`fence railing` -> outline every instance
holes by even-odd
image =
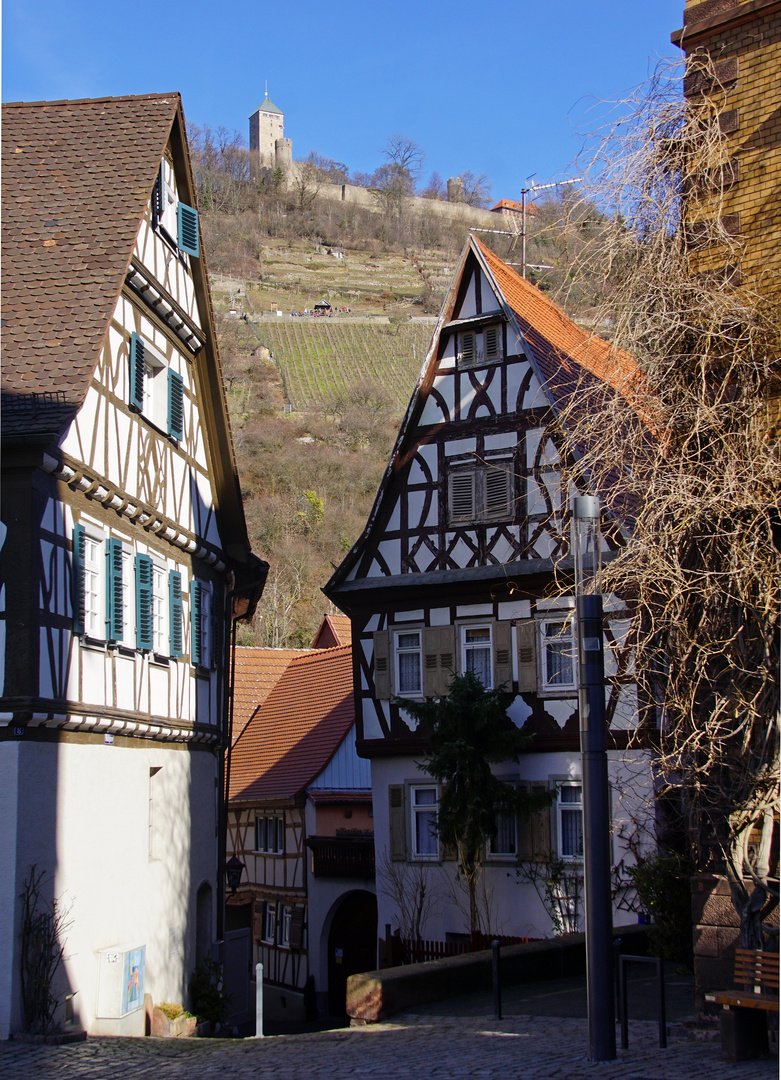
[[[457,941],[453,942],[432,940],[413,940],[390,934],[390,927],[386,926],[385,948],[381,950],[387,960],[385,966],[396,966],[420,963],[483,950],[490,949],[494,940],[498,940],[502,946],[525,944],[537,939],[504,935],[476,934],[472,936],[471,941]]]

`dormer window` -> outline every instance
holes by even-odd
[[[195,257],[199,257],[199,224],[197,211],[179,200],[175,191],[172,165],[163,159],[153,191],[153,225],[174,247]]]

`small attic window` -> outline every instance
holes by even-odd
[[[153,227],[167,239],[170,244],[182,252],[199,258],[199,224],[197,210],[178,200],[174,186],[173,169],[169,162],[162,160],[153,192]]]
[[[468,330],[458,333],[458,367],[467,368],[498,360],[503,357],[503,343],[502,322],[486,326],[483,330]]]

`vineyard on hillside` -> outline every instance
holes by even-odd
[[[356,382],[369,381],[381,385],[391,396],[399,415],[405,410],[425,356],[433,329],[433,323],[412,322],[397,327],[386,323],[356,322],[349,320],[304,318],[256,324],[257,335],[269,349],[277,363],[283,382],[287,403],[296,412],[323,407]]]

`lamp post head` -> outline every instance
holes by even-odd
[[[243,870],[245,869],[245,864],[234,854],[226,863],[226,874],[227,882],[231,892],[231,896],[235,894],[240,883]]]
[[[601,565],[600,501],[597,497],[589,495],[580,495],[573,498],[575,586],[576,596],[582,596],[588,585],[591,592],[597,592]]]

